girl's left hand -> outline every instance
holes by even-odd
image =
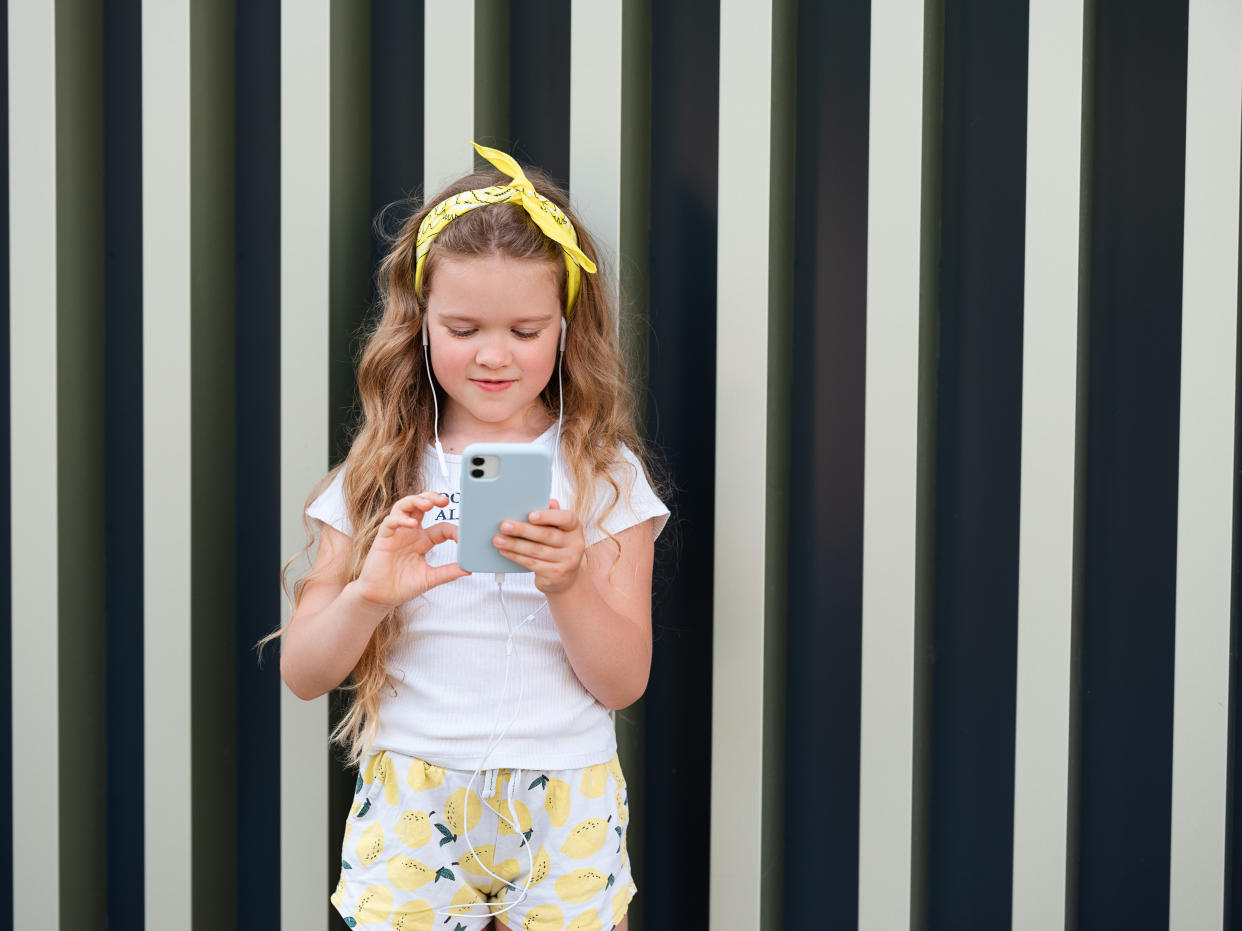
[[[574,512],[561,509],[556,499],[552,499],[549,509],[531,513],[529,522],[503,521],[500,527],[502,534],[494,537],[494,542],[500,552],[508,558],[534,572],[536,587],[545,594],[563,592],[573,585],[582,567],[586,546],[581,523]]]

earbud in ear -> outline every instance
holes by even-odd
[[[422,331],[422,344],[425,350],[428,346],[428,329],[426,316],[424,316],[421,329]]]
[[[566,319],[562,316],[560,321],[561,329],[559,348],[559,351],[563,353],[565,349],[567,325]]]

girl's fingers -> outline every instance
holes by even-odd
[[[457,526],[446,521],[434,524],[427,531],[427,536],[433,546],[448,540],[457,540]]]
[[[510,537],[524,539],[548,545],[555,545],[564,532],[559,528],[540,526],[518,521],[503,521],[500,526],[501,534]]]
[[[413,509],[423,512],[430,510],[434,506],[443,506],[449,502],[447,496],[431,492],[425,492],[417,494],[406,496],[398,500],[394,505],[392,511],[408,512]]]
[[[440,566],[429,568],[427,572],[428,587],[434,587],[471,574],[455,562]]]
[[[572,511],[559,508],[554,498],[548,510],[532,512],[529,516],[530,523],[559,528],[565,530],[571,529],[579,524],[576,514]]]

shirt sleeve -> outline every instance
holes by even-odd
[[[607,538],[608,533],[615,534],[654,518],[654,531],[657,538],[667,522],[670,512],[651,487],[640,461],[628,447],[623,445],[621,449],[623,456],[614,471],[620,493],[616,505],[601,521],[591,521],[583,533],[588,546]],[[602,510],[611,496],[612,488],[604,482],[600,492],[604,500],[599,506]]]
[[[352,527],[347,515],[343,491],[344,470],[340,469],[329,485],[306,509],[307,516],[331,527],[348,536],[352,536]]]

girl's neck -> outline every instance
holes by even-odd
[[[477,420],[450,400],[441,422],[440,439],[445,452],[457,454],[472,442],[529,442],[541,436],[555,422],[539,404],[533,405],[524,412],[503,422],[493,423]]]

